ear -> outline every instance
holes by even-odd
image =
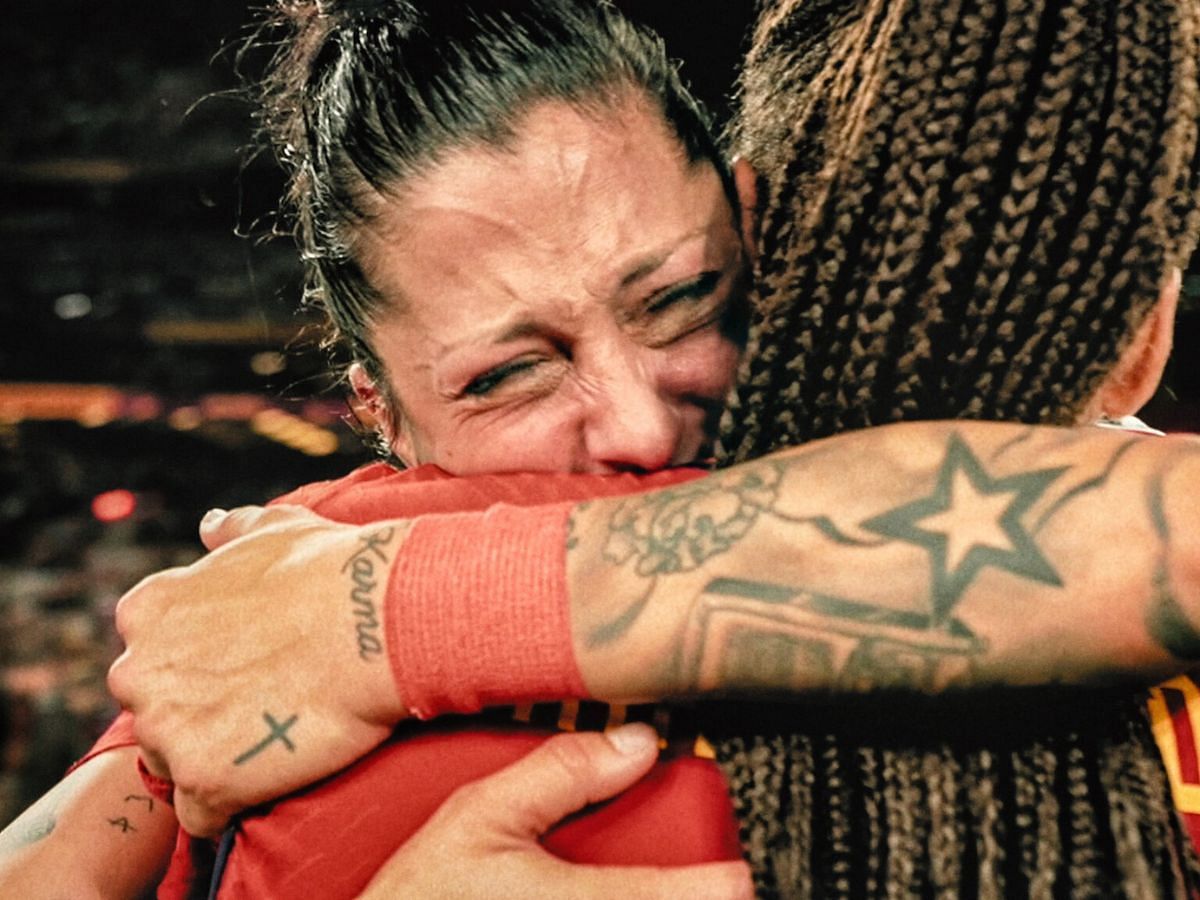
[[[758,205],[758,174],[748,160],[743,157],[736,157],[732,164],[732,172],[735,190],[740,210],[741,237],[748,259],[755,260],[757,253]]]
[[[1159,386],[1172,346],[1176,310],[1181,289],[1182,273],[1178,268],[1173,268],[1166,278],[1157,302],[1146,317],[1113,368],[1103,382],[1089,406],[1086,415],[1091,421],[1101,416],[1116,419],[1134,414],[1150,400]]]
[[[416,465],[412,437],[402,418],[360,362],[350,364],[347,375],[355,397],[367,415],[368,421],[362,421],[363,426],[377,429],[391,450],[408,467]]]

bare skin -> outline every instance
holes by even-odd
[[[657,754],[656,734],[647,725],[627,725],[605,734],[563,734],[553,737],[518,762],[487,779],[458,790],[422,829],[394,855],[360,896],[366,900],[406,896],[429,898],[458,898],[476,895],[484,883],[489,898],[568,898],[582,900],[617,897],[628,898],[687,897],[696,900],[750,900],[753,888],[744,862],[717,863],[681,868],[575,866],[558,859],[538,845],[536,838],[565,817],[585,806],[623,791],[648,771]]]
[[[903,689],[932,693],[965,687],[1100,682],[1139,673],[1162,675],[1200,656],[1200,590],[1195,578],[1194,511],[1189,504],[1189,480],[1200,474],[1200,445],[1190,439],[1165,443],[1122,434],[1093,447],[1081,432],[986,430],[946,424],[937,430],[888,429],[884,441],[860,433],[839,444],[836,453],[846,474],[836,503],[811,490],[811,478],[832,448],[800,450],[645,498],[599,501],[575,514],[569,580],[590,589],[572,592],[572,618],[579,665],[592,692],[609,700],[735,692]],[[860,578],[866,569],[888,574],[881,579]],[[1114,517],[1112,503],[1131,513]]]
[[[100,755],[74,771],[0,833],[0,896],[41,900],[115,900],[152,894],[178,834],[178,824],[171,807],[149,796],[136,770],[137,748],[123,748]],[[103,879],[93,876],[103,871]]]
[[[487,897],[531,897],[534,889],[549,897],[690,897],[708,900],[748,900],[753,894],[746,864],[734,862],[672,868],[569,866],[540,847],[539,838],[550,827],[588,803],[600,802],[626,789],[647,772],[657,755],[656,735],[645,725],[628,725],[607,734],[575,733],[558,735],[507,769],[460,789],[383,867],[361,895],[364,899],[415,896],[428,898],[476,896],[484,884]],[[33,900],[116,900],[152,896],[178,834],[178,823],[170,807],[148,796],[135,769],[136,747],[111,750],[83,764],[0,834],[0,895]]]
[[[1200,476],[1200,444],[1189,438],[1148,439],[1097,430],[1048,430],[984,423],[929,423],[875,429],[795,449],[666,491],[579,504],[566,552],[571,627],[579,670],[593,697],[618,702],[690,695],[900,689],[930,692],[994,685],[1154,679],[1179,672],[1200,655],[1200,554],[1194,498]],[[239,612],[231,618],[225,598],[188,590],[183,573],[149,578],[123,601],[118,617],[129,648],[111,673],[111,689],[137,715],[139,736],[151,762],[174,778],[180,822],[194,833],[214,834],[233,812],[333,772],[332,752],[347,760],[368,752],[406,712],[385,657],[360,658],[355,641],[327,641],[327,635],[356,632],[344,563],[386,528],[391,538],[377,548],[391,562],[401,550],[407,522],[342,527],[297,510],[251,508],[207,522],[206,541],[221,548],[195,566],[228,574]],[[311,601],[280,608],[272,599],[301,563]],[[251,747],[262,751],[237,764]]]

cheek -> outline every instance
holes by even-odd
[[[733,382],[740,355],[740,347],[713,329],[708,329],[703,332],[690,336],[666,351],[667,357],[663,370],[663,385],[673,395],[723,401]]]
[[[448,425],[426,444],[426,462],[431,462],[453,474],[464,475],[506,471],[571,471],[574,467],[578,441],[574,439],[578,430],[566,404],[531,404],[520,411],[506,411],[492,415],[482,415]]]

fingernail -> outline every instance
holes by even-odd
[[[219,508],[213,508],[206,512],[201,521],[201,527],[209,527],[217,525],[227,514],[226,510]]]
[[[617,751],[625,755],[639,755],[656,746],[657,738],[653,729],[647,725],[640,723],[629,723],[607,731],[605,735]]]

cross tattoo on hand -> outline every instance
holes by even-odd
[[[269,745],[278,740],[291,752],[295,752],[295,745],[287,735],[288,730],[293,726],[298,719],[298,715],[294,714],[280,724],[269,712],[263,712],[263,718],[269,729],[269,733],[263,740],[234,759],[234,765],[242,765],[266,749]]]

